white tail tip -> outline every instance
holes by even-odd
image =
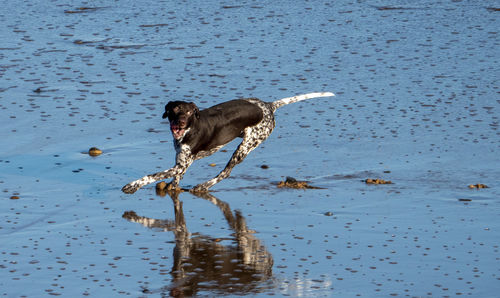
[[[322,97],[328,97],[335,96],[335,94],[331,92],[314,92],[316,93],[311,93],[300,95],[295,96],[281,99],[274,102],[273,103],[274,108],[275,110],[281,106],[300,101],[313,98]]]

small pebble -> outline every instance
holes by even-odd
[[[91,147],[88,152],[89,155],[92,156],[98,156],[102,154],[102,150],[99,149],[95,147]]]
[[[167,183],[163,181],[156,184],[156,189],[159,190],[163,190],[167,187]]]

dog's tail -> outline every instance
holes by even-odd
[[[274,111],[282,106],[300,101],[313,98],[322,97],[327,97],[334,96],[336,95],[330,92],[318,92],[316,93],[311,93],[285,98],[272,102],[273,110]]]

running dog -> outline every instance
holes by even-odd
[[[177,189],[180,181],[188,168],[194,161],[211,155],[237,137],[242,137],[242,141],[223,170],[214,178],[194,187],[191,191],[196,192],[205,192],[215,184],[228,177],[235,166],[243,161],[246,156],[270,135],[275,126],[274,112],[280,107],[292,103],[313,98],[335,96],[330,92],[322,92],[320,93],[312,93],[285,98],[272,102],[265,102],[255,98],[238,99],[222,103],[200,111],[194,103],[179,101],[169,102],[165,107],[163,118],[168,118],[176,152],[176,165],[170,169],[143,177],[124,186],[121,191],[130,194],[136,192],[141,187],[163,179],[173,178],[169,185],[169,189]]]

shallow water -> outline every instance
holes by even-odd
[[[499,158],[499,5],[498,1],[312,1],[303,3],[271,2],[173,3],[156,1],[34,1],[9,1],[0,14],[0,191],[0,295],[9,297],[54,295],[75,296],[247,295],[258,296],[451,296],[494,297],[500,289]],[[164,104],[172,99],[193,101],[203,108],[237,97],[257,97],[268,101],[313,91],[333,91],[336,98],[320,98],[283,107],[278,112],[275,132],[207,196],[157,194],[151,185],[130,196],[120,192],[123,184],[173,165],[174,152],[168,127],[161,118]],[[237,144],[233,142],[221,152],[193,164],[181,184],[189,188],[219,173]],[[322,189],[294,190],[275,187],[288,175]],[[368,185],[362,181],[370,177],[391,180],[394,184]],[[96,158],[85,153],[94,145],[105,152]],[[469,184],[486,183],[487,189],[468,189]]]

